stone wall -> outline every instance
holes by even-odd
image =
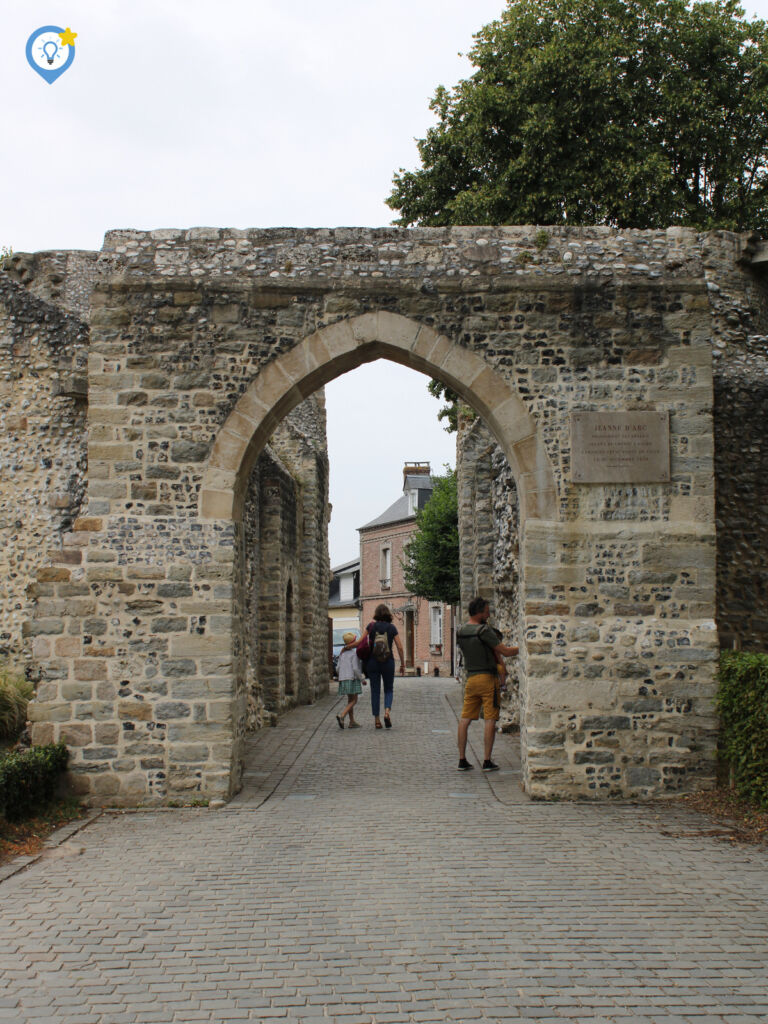
[[[502,632],[504,643],[520,645],[525,629],[522,617],[520,564],[520,526],[519,503],[513,474],[503,451],[480,419],[464,407],[460,412],[457,445],[457,482],[459,498],[459,530],[461,561],[461,599],[462,619],[466,618],[469,602],[476,596],[484,596],[492,605],[492,624]],[[507,690],[502,695],[501,729],[507,730],[520,727],[519,671],[515,659],[507,659]]]
[[[325,418],[321,395],[307,400],[278,428],[269,447],[262,452],[250,476],[244,514],[244,559],[246,579],[244,597],[245,688],[247,697],[247,732],[274,722],[279,714],[296,704],[312,702],[328,691],[327,612],[323,599],[330,573],[326,542],[328,498],[327,491],[328,470],[325,449]]]
[[[32,636],[39,627],[29,625],[33,606],[27,589],[52,551],[56,551],[78,515],[85,489],[86,449],[86,369],[88,330],[80,301],[80,289],[88,284],[96,258],[64,253],[11,258],[0,273],[0,655],[19,671],[30,668],[31,648],[22,635]],[[80,560],[77,548],[70,549],[70,565]],[[67,289],[66,266],[73,272],[73,286]]]
[[[740,264],[729,261],[724,239],[716,236],[708,241],[706,259],[710,301],[713,309],[714,405],[718,575],[717,592],[717,620],[722,646],[768,652],[768,375],[768,272],[763,265],[749,264],[755,244],[753,238],[742,241]]]
[[[104,488],[103,442],[114,437],[110,417],[88,411],[88,398],[98,407],[102,396],[88,390],[89,323],[92,290],[113,268],[111,258],[94,253],[15,254],[0,271],[0,415],[3,477],[0,492],[0,654],[34,677],[45,664],[31,713],[35,743],[63,739],[75,752],[72,782],[77,793],[102,801],[193,799],[219,793],[212,765],[223,742],[229,758],[246,729],[260,725],[296,702],[312,700],[328,689],[327,626],[323,602],[327,589],[327,463],[323,393],[302,404],[279,425],[253,476],[278,477],[289,499],[276,539],[258,534],[260,491],[250,493],[244,524],[257,524],[247,539],[242,523],[224,531],[224,542],[201,556],[180,525],[161,518],[181,492],[178,472],[167,462],[174,428],[161,424],[142,438],[153,457],[153,471],[137,475],[137,434],[128,422],[118,466],[127,475],[125,515],[107,526],[101,518],[81,514],[88,479],[94,493]],[[266,714],[261,689],[271,640],[258,637],[258,619],[253,616],[274,566],[292,573],[296,588],[290,656],[269,669],[274,698]],[[124,548],[130,551],[131,583],[123,581]],[[170,641],[182,621],[188,633],[186,642]],[[201,410],[210,406],[209,392],[201,390],[196,396]],[[126,619],[118,623],[110,613],[118,602]],[[144,374],[143,383],[157,385],[159,375]],[[158,399],[156,407],[175,407],[173,399]]]
[[[53,688],[32,707],[35,736],[69,735],[75,768],[91,798],[127,803],[189,793],[224,798],[236,789],[247,710],[243,634],[245,547],[252,471],[282,418],[329,380],[367,360],[390,358],[442,379],[480,414],[514,473],[519,510],[498,519],[511,538],[519,530],[519,558],[504,556],[500,574],[523,623],[519,671],[524,784],[534,797],[654,796],[709,784],[714,766],[715,560],[712,342],[728,324],[729,311],[711,300],[719,277],[737,302],[748,305],[753,272],[740,265],[748,239],[673,229],[655,232],[507,227],[434,229],[114,232],[104,243],[107,271],[94,290],[89,368],[88,506],[62,544],[68,562],[43,583],[33,628],[39,633],[41,670]],[[571,480],[570,412],[642,408],[670,414],[672,477],[666,485],[577,485]],[[486,514],[513,494],[497,453],[490,454],[496,492],[486,499]],[[287,522],[295,495],[282,480],[279,500]]]

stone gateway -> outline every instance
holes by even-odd
[[[0,328],[5,426],[4,558],[17,569],[3,595],[4,645],[31,663],[40,680],[31,713],[33,741],[67,740],[76,790],[93,802],[132,804],[229,797],[239,788],[245,735],[285,707],[326,693],[325,635],[327,484],[322,386],[364,362],[385,357],[438,378],[455,390],[480,418],[464,432],[461,471],[463,592],[493,588],[505,572],[509,620],[521,647],[519,688],[524,785],[533,798],[652,797],[709,785],[715,772],[717,620],[758,647],[766,595],[739,611],[729,565],[717,577],[716,547],[735,544],[728,522],[717,523],[713,364],[733,367],[747,350],[764,361],[765,293],[749,237],[720,233],[474,227],[426,229],[116,231],[107,235],[102,253],[15,256],[0,276]],[[669,477],[580,483],[571,430],[574,413],[660,416],[668,425]],[[764,501],[752,518],[755,555],[739,594],[758,595],[765,560]],[[756,444],[750,422],[720,432],[725,448]],[[727,508],[740,486],[729,455],[717,498]]]

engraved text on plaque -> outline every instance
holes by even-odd
[[[571,418],[572,462],[572,480],[577,483],[650,483],[669,482],[670,476],[669,413],[665,412],[573,412]]]

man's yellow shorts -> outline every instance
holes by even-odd
[[[460,718],[475,720],[479,718],[480,708],[483,708],[484,720],[489,721],[498,720],[500,708],[500,683],[497,674],[484,673],[472,675],[468,677],[464,693],[464,702]]]

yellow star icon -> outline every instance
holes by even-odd
[[[62,46],[67,45],[73,45],[78,34],[73,32],[68,26],[63,33],[59,33]]]

